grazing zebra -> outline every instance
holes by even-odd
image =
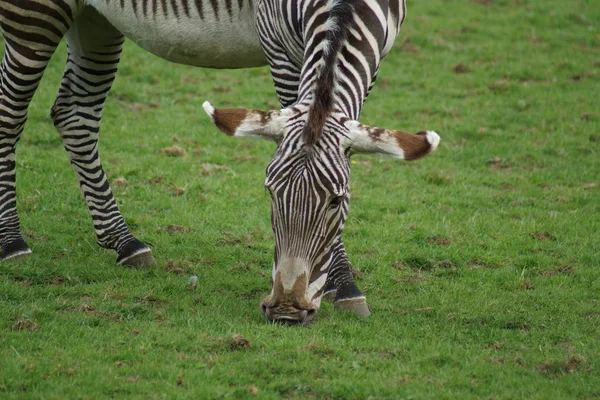
[[[403,132],[369,127],[357,122],[363,104],[376,79],[381,59],[390,51],[407,12],[404,0],[1,0],[0,5],[0,26],[4,34],[5,48],[0,77],[0,244],[4,261],[31,253],[20,232],[15,193],[15,148],[26,120],[28,106],[49,60],[62,38],[66,37],[68,55],[65,70],[51,116],[66,149],[92,217],[99,245],[117,251],[117,264],[142,267],[154,263],[150,248],[134,237],[119,212],[98,154],[98,136],[103,106],[117,71],[125,36],[154,54],[171,61],[200,67],[235,68],[270,65],[276,91],[284,109],[268,112],[244,109],[217,109],[207,102],[202,105],[218,128],[229,135],[263,137],[277,142],[277,151],[267,167],[265,185],[272,196],[271,214],[275,243],[271,293],[261,305],[267,319],[304,323],[313,319],[324,294],[334,297],[336,306],[369,315],[365,298],[354,283],[341,236],[348,210],[349,159],[353,153],[380,153],[411,161],[437,148],[439,137],[433,130],[411,135]]]

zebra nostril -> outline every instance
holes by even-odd
[[[261,305],[261,311],[263,315],[267,316],[267,307],[263,302]]]
[[[315,309],[310,309],[306,311],[306,315],[302,323],[305,324],[310,323],[316,316],[317,310]]]

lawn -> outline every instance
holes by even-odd
[[[138,238],[152,245],[158,266],[144,271],[115,266],[116,254],[97,247],[91,222],[72,169],[48,114],[64,68],[65,46],[59,48],[31,105],[28,123],[17,150],[18,205],[24,234],[35,253],[23,261],[0,264],[0,398],[257,398],[402,399],[407,398],[600,399],[600,8],[584,1],[538,0],[429,0],[409,2],[409,16],[393,51],[382,64],[379,79],[364,108],[360,121],[371,125],[412,131],[435,129],[443,139],[438,151],[419,161],[410,163],[366,155],[353,158],[351,212],[343,235],[359,286],[366,294],[373,315],[365,319],[324,304],[310,326],[294,327],[266,324],[258,307],[269,291],[273,246],[269,213],[269,196],[263,188],[264,170],[275,148],[273,143],[229,138],[218,132],[200,107],[207,98],[217,107],[232,106],[272,109],[279,107],[267,68],[232,71],[205,70],[169,64],[127,42],[117,79],[105,109],[99,150],[124,217]],[[199,277],[196,289],[187,284],[191,275]]]

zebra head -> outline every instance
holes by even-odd
[[[407,160],[413,160],[425,155],[436,148],[440,138],[433,130],[413,135],[404,132],[370,127],[349,119],[342,114],[331,114],[321,126],[319,139],[315,140],[306,137],[308,110],[299,105],[276,111],[264,111],[245,109],[216,109],[206,101],[203,106],[217,127],[229,136],[245,136],[271,139],[277,143],[277,149],[273,158],[267,167],[265,185],[272,197],[271,209],[272,227],[275,238],[275,250],[272,275],[272,291],[262,303],[262,311],[268,320],[305,323],[313,319],[318,309],[330,266],[333,260],[333,247],[340,238],[348,212],[349,194],[350,156],[354,153],[380,153]]]

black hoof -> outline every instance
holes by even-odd
[[[134,240],[126,245],[120,252],[116,262],[116,264],[130,267],[143,268],[149,267],[157,263],[152,255],[152,250],[139,240]]]
[[[334,304],[334,309],[354,311],[354,312],[361,316],[366,317],[371,314],[366,301],[366,298],[358,288],[354,282],[348,282],[337,289]]]
[[[11,260],[16,260],[27,256],[32,253],[32,251],[23,239],[19,239],[2,247],[2,252],[0,255],[0,260],[6,261]]]
[[[368,317],[371,313],[368,307],[365,296],[364,297],[345,299],[337,300],[334,304],[334,309],[339,310],[346,310],[354,312],[363,317]]]

